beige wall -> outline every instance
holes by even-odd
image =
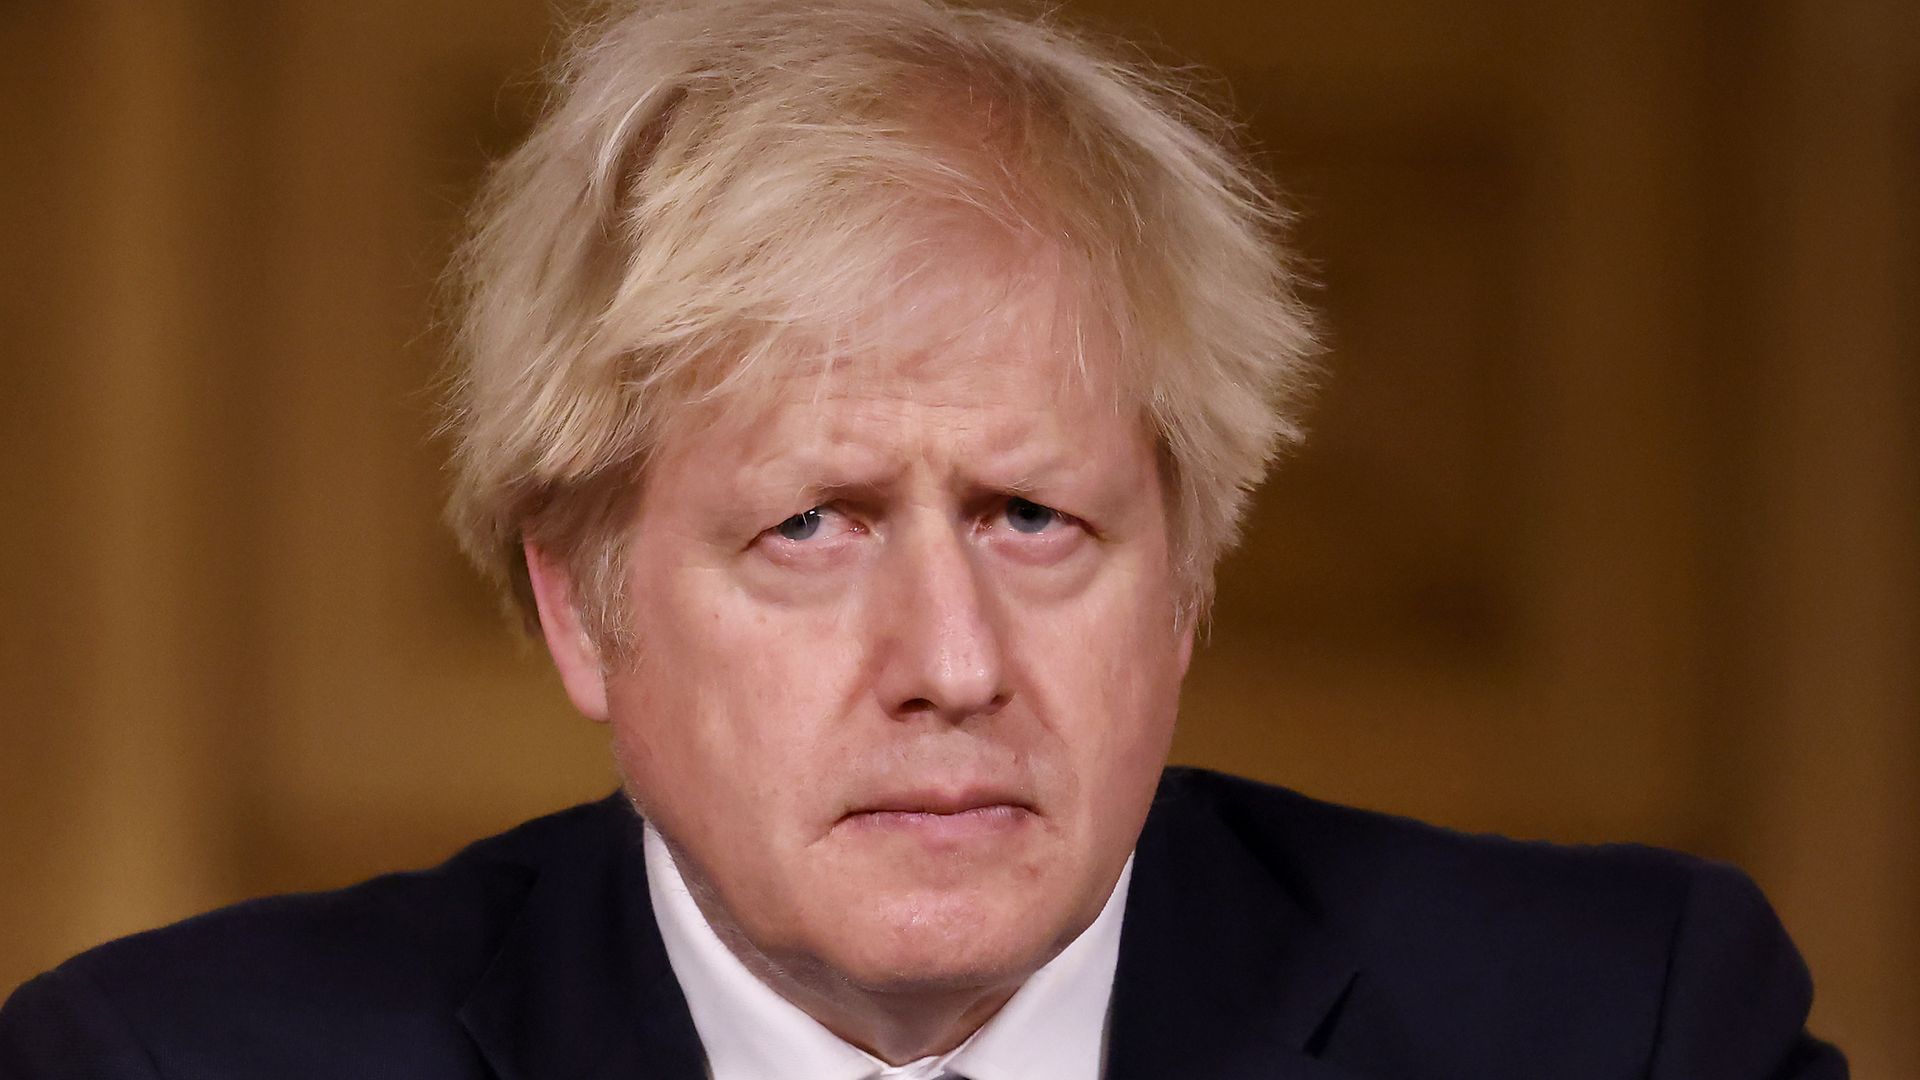
[[[1766,886],[1815,968],[1818,1024],[1852,1051],[1861,1077],[1906,1077],[1920,1062],[1920,729],[1920,446],[1920,323],[1920,25],[1903,0],[1527,3],[1520,0],[1221,0],[1087,3],[1074,5],[1223,71],[1277,173],[1297,197],[1335,348],[1311,443],[1264,494],[1248,544],[1225,567],[1216,628],[1190,683],[1177,754],[1342,799],[1473,828],[1574,840],[1639,839],[1738,860]],[[464,839],[610,788],[613,776],[594,729],[571,717],[540,659],[504,634],[438,528],[429,382],[441,355],[429,303],[455,220],[482,161],[524,127],[548,6],[519,0],[17,0],[0,11],[0,146],[6,147],[0,474],[10,519],[0,544],[0,867],[0,988],[90,943],[258,891],[321,886],[439,858]]]

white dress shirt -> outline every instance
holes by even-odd
[[[841,1039],[753,975],[714,932],[690,894],[661,836],[649,825],[645,828],[644,853],[653,910],[674,973],[706,1052],[711,1080],[937,1080],[955,1076],[973,1080],[1098,1080],[1103,1067],[1106,1022],[1117,960],[1122,916],[1132,868],[1130,857],[1109,899],[1093,923],[1051,961],[1036,972],[987,1023],[951,1052],[893,1067]]]

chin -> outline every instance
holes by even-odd
[[[827,959],[842,977],[868,990],[883,993],[937,993],[1021,982],[1056,954],[1073,933],[1038,914],[1031,896],[985,904],[974,898],[919,894],[873,904],[861,912],[843,912],[834,929],[840,947],[831,949]]]

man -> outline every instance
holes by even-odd
[[[454,527],[544,637],[572,703],[611,730],[624,796],[537,821],[428,870],[325,895],[258,901],[95,950],[22,987],[0,1013],[0,1075],[11,1077],[806,1078],[1751,1078],[1844,1076],[1838,1054],[1804,1034],[1808,975],[1762,898],[1736,871],[1646,849],[1574,850],[1465,837],[1211,774],[1162,771],[1195,630],[1245,499],[1290,423],[1310,334],[1274,231],[1281,215],[1205,114],[1151,78],[1050,25],[918,0],[697,0],[611,14],[575,44],[552,113],[495,174],[468,248]]]

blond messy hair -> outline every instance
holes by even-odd
[[[456,441],[449,520],[467,554],[537,624],[521,543],[530,540],[569,567],[588,628],[612,641],[621,637],[623,539],[646,462],[678,415],[801,362],[873,348],[855,333],[904,281],[940,270],[927,242],[943,221],[996,232],[1025,250],[1046,249],[1071,282],[1076,339],[1102,341],[1101,357],[1158,440],[1183,617],[1198,617],[1211,597],[1213,565],[1232,544],[1246,499],[1278,447],[1299,437],[1295,416],[1313,335],[1280,234],[1285,217],[1264,182],[1235,149],[1226,124],[1167,77],[1045,19],[921,0],[673,0],[617,7],[578,31],[557,70],[553,104],[527,140],[491,173],[457,268],[463,310],[449,427]]]

